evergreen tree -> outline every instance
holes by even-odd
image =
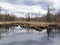
[[[46,20],[47,22],[51,22],[51,14],[49,9],[49,5],[48,8],[48,12],[47,13]]]

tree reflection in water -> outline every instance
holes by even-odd
[[[1,26],[0,24],[0,40],[2,37],[3,32],[4,33],[8,34],[9,32],[9,28],[13,27],[9,25],[3,25]]]
[[[51,28],[47,28],[47,31],[48,41],[52,30]]]
[[[5,29],[4,33],[8,34],[9,32],[9,26],[7,26],[3,28],[5,28]]]
[[[0,28],[0,38],[1,40],[1,35],[2,31],[1,33],[2,30]]]
[[[58,26],[59,27],[52,28],[48,28],[46,29],[47,33],[48,41],[50,37],[53,37],[54,39],[54,35],[57,35],[55,34],[59,35],[60,33],[60,27]]]
[[[57,33],[60,34],[60,27],[57,27],[57,28],[56,27],[55,28],[52,28],[50,27],[46,29],[47,36],[48,38],[47,39],[49,40],[50,37],[53,37],[53,39],[55,34]],[[14,33],[14,31],[15,29],[14,29],[14,26],[6,25],[5,26],[0,26],[0,40],[3,37],[1,35],[2,35],[2,33],[5,33],[8,34],[10,32],[10,29]],[[33,29],[30,29],[30,28],[25,28],[26,31],[29,33],[30,31],[33,32]],[[42,30],[36,30],[37,31],[41,32]],[[34,30],[35,30],[35,29]],[[40,33],[39,34],[40,34]]]

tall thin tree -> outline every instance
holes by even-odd
[[[51,15],[50,10],[48,5],[48,9],[46,19],[47,22],[51,22]]]

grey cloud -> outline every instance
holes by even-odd
[[[33,0],[5,0],[8,1],[10,3],[15,4],[19,4],[30,5],[40,5],[38,4],[42,5],[40,4],[44,5],[48,5],[47,4],[51,5],[52,3],[48,1],[50,0],[38,0],[37,2]]]
[[[24,5],[31,6],[38,5],[42,7],[43,9],[47,10],[47,5],[52,6],[53,6],[53,3],[51,1],[47,0],[38,0],[37,2],[33,0],[7,0],[8,2],[12,4],[14,4],[18,5],[16,4],[20,5]]]
[[[6,2],[16,5],[14,4],[19,5],[23,5],[32,6],[37,5],[41,7],[45,10],[47,10],[47,5],[52,6],[53,6],[53,3],[51,1],[47,0],[36,0],[38,1],[32,0],[4,0],[5,2]],[[3,0],[1,0],[0,1],[3,1]]]

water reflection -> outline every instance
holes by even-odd
[[[2,30],[0,28],[0,38],[1,40],[1,35],[2,31],[1,33]]]
[[[48,39],[49,41],[49,37],[51,33],[52,29],[48,28],[47,29],[47,33]]]
[[[54,38],[56,34],[59,35],[60,33],[60,27],[56,27],[54,28],[48,28],[46,29],[47,33],[47,38],[49,41],[49,38],[53,37]]]
[[[15,26],[7,25],[3,25],[5,26],[0,26],[0,40],[2,37],[3,32],[4,33],[9,34],[9,33],[11,30],[14,34],[15,27],[19,27],[20,28],[20,26]],[[54,39],[54,36],[57,32],[59,35],[60,31],[60,27],[57,27],[53,28],[48,28],[46,29],[47,37],[48,41],[49,39],[49,38],[53,37]],[[26,28],[25,27],[26,32],[30,33],[29,32],[32,34],[34,29]],[[42,30],[37,30],[35,31],[39,31],[39,35],[41,31],[42,33]],[[19,29],[19,30],[20,30],[21,29]]]
[[[0,25],[0,38],[1,40],[2,36],[3,33],[8,34],[9,32],[9,28],[12,28],[14,26],[10,25]]]

